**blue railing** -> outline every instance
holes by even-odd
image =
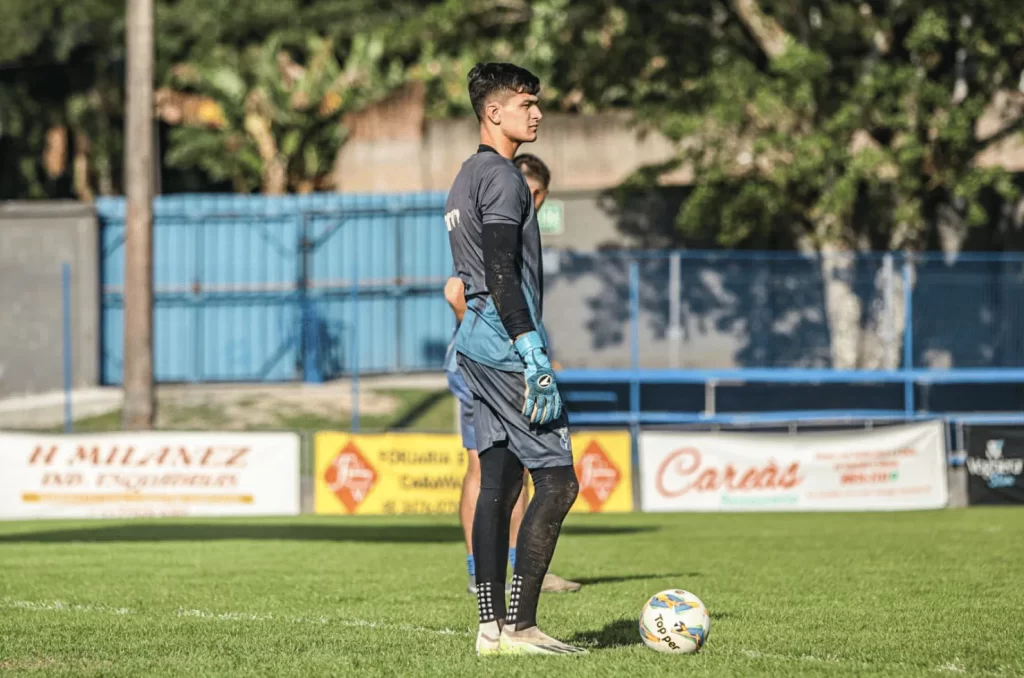
[[[718,422],[787,421],[801,419],[913,419],[919,417],[935,417],[936,413],[914,407],[913,387],[937,384],[1011,384],[1024,386],[1024,369],[903,370],[887,371],[798,369],[696,370],[635,370],[568,370],[558,373],[558,380],[566,391],[567,400],[578,403],[589,402],[617,403],[620,398],[612,391],[577,391],[571,390],[583,384],[628,385],[629,393],[629,409],[597,412],[583,412],[573,415],[573,422],[580,425],[597,424],[613,424],[626,425]],[[814,385],[821,384],[903,384],[907,397],[901,409],[827,409],[808,411],[785,410],[777,412],[739,413],[719,412],[716,406],[716,390],[721,384],[740,385],[753,383]],[[650,384],[699,384],[705,387],[705,404],[703,410],[696,412],[668,411],[639,407],[641,386]],[[973,416],[986,417],[999,416],[1024,418],[1024,411],[999,414],[959,412],[952,415],[958,418]]]

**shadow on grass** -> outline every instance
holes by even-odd
[[[622,618],[609,623],[599,630],[578,632],[566,641],[572,644],[587,645],[591,646],[595,645],[600,649],[639,645],[642,641],[639,634],[638,619]]]
[[[273,540],[386,543],[458,543],[465,539],[460,526],[353,524],[214,524],[146,523],[134,522],[127,524],[39,531],[0,535],[0,543],[40,543],[85,542],[90,543],[247,540]],[[568,535],[593,536],[611,536],[653,531],[655,527],[625,526],[565,526],[561,532]]]
[[[642,574],[615,576],[592,577],[576,578],[574,580],[583,585],[591,586],[593,585],[617,583],[641,580],[657,580],[671,578],[675,579],[700,577],[700,573],[694,573]]]
[[[583,645],[596,646],[601,649],[640,645],[642,641],[639,631],[639,609],[636,618],[622,618],[609,623],[599,630],[578,632],[566,642]],[[712,622],[730,617],[729,613],[712,614]]]

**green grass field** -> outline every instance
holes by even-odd
[[[448,390],[408,389],[379,389],[377,393],[395,399],[397,407],[392,414],[363,414],[360,418],[360,428],[363,433],[372,433],[392,431],[427,432],[452,432],[455,421],[455,399]],[[334,430],[349,430],[352,422],[350,413],[340,411],[331,416],[305,410],[297,406],[290,411],[278,412],[274,416],[256,417],[252,422],[240,427],[241,430],[264,431],[292,430],[299,431]],[[224,429],[231,421],[231,416],[223,406],[204,404],[192,405],[167,404],[159,406],[160,416],[156,429],[191,430],[202,431]],[[81,433],[122,431],[121,409],[101,415],[74,420],[74,432]],[[236,403],[242,407],[253,405],[256,401],[245,396]],[[44,428],[48,432],[59,433],[64,431],[63,425]]]
[[[1024,676],[1024,511],[975,508],[921,513],[570,516],[552,570],[586,584],[579,593],[542,596],[539,620],[548,633],[593,648],[587,657],[474,657],[475,602],[466,594],[462,532],[453,518],[325,519],[310,517],[278,520],[0,523],[0,673],[14,675],[139,676],[557,676],[561,678],[605,676]],[[711,611],[713,629],[703,652],[689,656],[659,655],[641,646],[635,622],[647,596],[669,587],[685,587],[701,596]]]

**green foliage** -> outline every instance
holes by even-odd
[[[281,35],[239,52],[224,48],[214,49],[202,62],[177,64],[171,71],[169,83],[177,91],[195,93],[210,100],[203,124],[173,128],[166,162],[173,167],[198,168],[215,181],[232,181],[237,191],[253,191],[262,184],[267,189],[272,164],[281,163],[286,183],[277,189],[311,187],[328,173],[345,134],[341,121],[346,113],[360,109],[389,92],[402,81],[402,70],[396,63],[384,64],[382,43],[378,37],[357,36],[349,43],[344,64],[339,61],[332,41],[311,34],[300,48],[286,46]]]
[[[120,126],[121,89],[124,33],[124,0],[4,0],[0,5],[0,156],[4,161],[0,166],[0,197],[62,197],[64,183],[45,176],[41,163],[47,128],[66,125],[83,142],[87,139],[94,152],[94,171],[101,187],[112,192],[116,167],[120,162],[120,134],[112,131]]]
[[[693,166],[698,188],[679,215],[678,224],[686,232],[705,235],[712,232],[723,245],[760,244],[786,239],[861,247],[921,246],[939,205],[955,204],[968,225],[989,223],[985,200],[993,194],[1009,199],[1016,194],[1010,177],[999,168],[979,166],[977,156],[991,141],[978,136],[976,125],[999,91],[1015,91],[1024,65],[1024,6],[992,0],[831,3],[813,7],[776,0],[763,0],[759,6],[785,32],[784,52],[772,56],[746,26],[734,3],[712,4],[712,22],[717,28],[703,44],[712,58],[703,71],[691,79],[665,70],[655,76],[680,85],[665,101],[650,101],[648,83],[632,88],[645,121],[681,141],[681,159]],[[1001,135],[1021,131],[1023,122],[1018,109]],[[695,8],[691,23],[700,24],[708,17]]]
[[[224,123],[176,126],[169,135],[166,160],[175,167],[249,192],[266,183],[270,165],[284,164],[289,191],[322,177],[346,135],[339,120],[406,81],[425,82],[429,116],[470,115],[464,76],[478,60],[514,60],[532,69],[543,79],[542,103],[547,110],[588,113],[615,108],[634,110],[638,127],[656,128],[680,143],[677,163],[692,166],[697,184],[677,220],[681,229],[734,246],[806,241],[891,248],[923,243],[939,206],[953,205],[970,225],[990,222],[989,206],[1016,195],[1014,180],[1003,171],[977,162],[991,142],[1022,130],[1020,108],[1007,107],[1009,118],[993,139],[978,136],[978,124],[998,93],[1017,93],[1024,64],[1024,5],[1000,0],[872,0],[796,3],[786,0],[681,0],[668,4],[651,0],[200,0],[157,0],[157,83],[215,100]],[[40,174],[39,159],[47,126],[63,122],[93,142],[93,172],[114,185],[119,161],[123,70],[123,0],[7,0],[0,5],[0,140],[10,158],[0,191],[44,196],[54,191]],[[274,147],[271,156],[252,134],[253,114],[268,122]],[[306,72],[294,82],[282,75],[281,54]],[[313,106],[331,93],[341,101],[327,116]],[[649,171],[635,176],[633,184],[655,182],[659,172]],[[10,167],[22,167],[23,180],[9,181]],[[751,5],[761,18],[751,22]]]

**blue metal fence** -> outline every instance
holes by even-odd
[[[433,369],[440,364],[452,325],[438,292],[451,269],[446,230],[438,226],[445,196],[433,193],[392,196],[322,195],[255,198],[244,196],[177,196],[157,198],[154,207],[154,329],[155,377],[160,382],[323,380],[355,371],[372,372]],[[102,224],[103,343],[102,381],[120,384],[122,372],[124,202],[119,199],[103,199],[97,205]]]
[[[789,253],[741,252],[551,252],[545,318],[560,361],[569,369],[637,369],[852,368],[877,370],[1024,367],[1024,254],[860,255],[839,261]],[[397,195],[322,194],[274,197],[222,195],[163,196],[154,204],[155,373],[160,382],[324,380],[353,373],[439,370],[453,321],[439,292],[452,267],[443,220],[443,193]],[[121,381],[124,202],[103,198],[97,205],[102,224],[103,344],[102,379],[110,385]],[[914,401],[916,384],[898,380],[905,403]],[[639,408],[638,393],[628,392],[630,409]]]

